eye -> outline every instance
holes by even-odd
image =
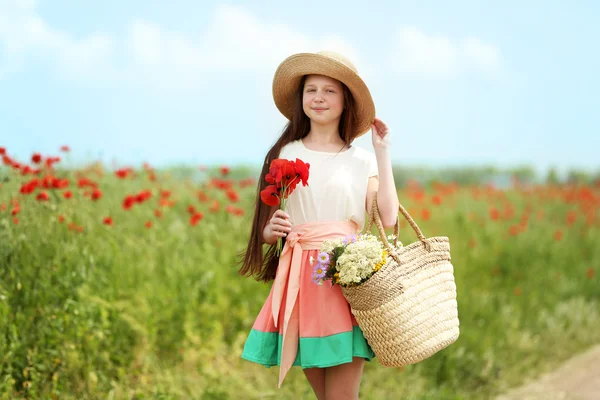
[[[313,89],[308,89],[305,91],[310,92],[316,91]]]

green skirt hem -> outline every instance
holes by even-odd
[[[299,366],[303,368],[323,368],[352,362],[353,357],[359,357],[371,362],[375,355],[358,326],[354,326],[352,331],[332,335],[325,337],[299,338],[298,353],[292,366]],[[252,329],[245,343],[241,358],[264,366],[269,368],[280,364],[281,354],[282,336],[277,332],[264,332]]]

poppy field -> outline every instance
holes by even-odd
[[[300,368],[292,368],[281,389],[277,389],[278,368],[268,368],[240,359],[244,342],[271,286],[238,275],[236,262],[249,236],[258,178],[253,170],[229,166],[158,169],[151,166],[111,168],[96,162],[76,169],[65,166],[71,150],[65,145],[54,155],[33,154],[29,160],[17,160],[6,147],[0,149],[0,399],[289,399],[315,398]],[[410,179],[399,188],[399,199],[427,236],[449,236],[456,281],[461,335],[454,344],[421,363],[401,368],[384,368],[375,360],[366,364],[361,389],[361,399],[486,399],[554,367],[570,356],[600,341],[600,184],[525,184],[517,180],[503,189],[486,184],[469,185],[443,180],[421,182]],[[407,223],[401,219],[400,239],[405,245],[417,240]]]

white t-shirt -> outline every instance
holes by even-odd
[[[296,157],[310,164],[309,171],[308,186],[303,186],[299,183],[286,201],[286,211],[294,225],[312,222],[329,221],[345,221],[352,220],[356,222],[359,230],[363,229],[366,211],[365,209],[368,178],[379,174],[375,154],[354,145],[340,153],[317,151],[306,148],[301,140],[296,140],[286,145],[281,149],[279,158],[295,161]]]

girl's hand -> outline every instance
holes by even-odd
[[[275,243],[279,237],[286,237],[291,230],[292,224],[289,215],[282,210],[278,208],[273,214],[271,218],[265,227],[263,234],[266,243],[271,244]]]
[[[387,125],[380,119],[376,117],[372,125],[371,124],[372,132],[372,143],[375,150],[380,149],[385,149],[391,147],[391,131]]]

